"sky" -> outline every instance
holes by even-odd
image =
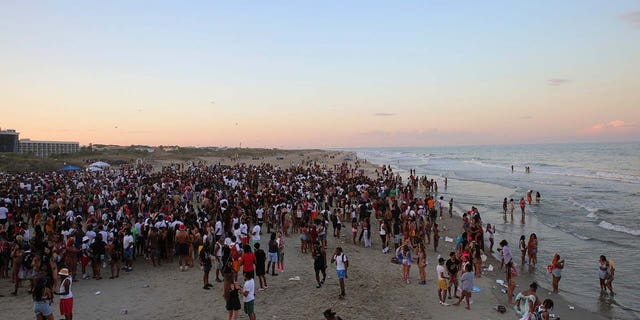
[[[0,0],[0,127],[16,129],[22,138],[127,145],[234,146],[280,148],[308,148],[461,145],[625,141],[640,141],[640,0],[508,1],[155,1],[18,1]]]

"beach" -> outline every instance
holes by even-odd
[[[481,291],[473,293],[471,311],[462,307],[438,305],[436,293],[436,274],[437,256],[442,255],[446,260],[455,243],[444,241],[445,237],[454,239],[463,231],[460,213],[456,211],[452,218],[439,219],[441,242],[437,253],[427,244],[427,285],[418,284],[418,269],[412,266],[409,285],[403,282],[401,276],[401,266],[389,262],[394,253],[383,254],[377,232],[372,234],[372,248],[351,244],[350,228],[343,228],[341,238],[337,239],[328,234],[327,256],[340,245],[350,260],[346,282],[346,298],[338,299],[339,288],[334,264],[328,264],[326,284],[316,289],[311,255],[300,253],[300,242],[295,234],[286,239],[285,258],[285,270],[276,277],[266,275],[269,287],[266,291],[256,293],[255,309],[258,319],[321,319],[324,309],[331,308],[344,319],[474,319],[517,319],[496,281],[504,278],[504,273],[499,270],[499,261],[490,256],[486,263],[493,266],[494,271],[484,273],[473,282]],[[83,280],[73,284],[75,319],[164,319],[183,318],[226,319],[225,303],[222,297],[222,283],[217,283],[208,291],[201,289],[202,273],[197,264],[186,272],[179,272],[176,261],[155,268],[142,257],[138,257],[133,272],[122,272],[119,279]],[[4,297],[0,298],[0,310],[14,319],[32,319],[33,315],[31,298],[23,288],[17,297],[8,295],[9,280],[2,279]],[[279,159],[266,159],[282,166],[303,161],[316,161],[326,163],[329,167],[350,158],[357,159],[354,153],[313,151]],[[563,319],[599,319],[603,317],[588,311],[558,295],[553,295],[542,289],[538,293],[541,299],[552,298],[555,303],[554,314]],[[533,276],[521,271],[514,294],[525,289]],[[265,159],[242,159],[236,160],[207,158],[209,162],[237,161],[259,163]],[[378,167],[370,163],[361,163],[366,174],[373,174]],[[495,310],[496,305],[505,305],[508,312],[501,314]],[[58,317],[57,298],[53,313]],[[240,313],[240,319],[247,319],[246,315]],[[377,230],[375,221],[371,229]],[[263,235],[262,245],[267,245]]]

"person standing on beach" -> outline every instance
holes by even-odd
[[[599,267],[598,272],[600,283],[601,292],[606,292],[609,288],[611,295],[615,294],[612,288],[612,283],[614,276],[615,269],[612,262],[607,260],[607,258],[603,255],[601,255],[599,261]]]
[[[64,316],[66,320],[73,320],[73,294],[71,290],[72,279],[69,275],[69,271],[66,267],[59,270],[58,274],[61,278],[59,291],[54,295],[61,295],[59,303],[60,309],[60,313]]]
[[[501,253],[502,259],[502,263],[505,267],[505,276],[507,284],[507,291],[508,301],[510,305],[513,304],[513,291],[515,287],[515,279],[517,275],[513,266],[513,260],[512,262],[513,257],[507,242],[506,240],[502,240],[499,244],[501,248],[499,250]]]
[[[255,252],[254,253],[256,261],[255,264],[255,273],[259,280],[260,287],[257,291],[262,291],[268,288],[266,279],[265,275],[265,271],[266,253],[260,247],[260,243],[254,243]]]
[[[448,285],[447,284],[447,279],[449,278],[446,274],[445,266],[444,268],[445,259],[441,257],[438,261],[438,265],[436,267],[436,271],[438,276],[437,289],[439,304],[445,306],[450,305],[446,301]]]
[[[527,244],[525,239],[526,239],[525,235],[521,235],[519,242],[519,248],[521,252],[521,265],[524,265],[526,261]]]
[[[529,261],[529,265],[535,267],[537,263],[537,259],[538,245],[537,235],[534,233],[532,233],[528,241],[527,248],[528,255]]]
[[[455,306],[459,306],[463,299],[464,299],[466,303],[466,309],[470,311],[470,303],[469,301],[471,297],[473,288],[473,282],[475,275],[472,268],[471,264],[467,264],[465,267],[465,271],[460,278],[461,284],[462,293],[458,301],[453,304]]]
[[[452,218],[453,206],[453,198],[451,198],[449,202],[449,212],[450,218]]]
[[[506,217],[507,211],[507,198],[505,197],[503,201],[503,205],[502,203],[503,209],[503,213]]]
[[[336,270],[340,285],[340,293],[339,298],[343,299],[346,295],[345,290],[345,285],[344,280],[347,275],[347,271],[349,264],[348,260],[341,247],[337,247],[335,250],[330,263],[336,263]]]
[[[519,202],[522,214],[524,217],[526,204],[524,197],[521,197],[520,202]]]
[[[514,199],[512,198],[511,198],[509,203],[509,207],[510,211],[511,221],[513,221],[513,213],[515,209]]]
[[[528,205],[531,205],[532,201],[532,192],[533,192],[532,190],[528,190],[527,195],[526,193]]]
[[[267,268],[266,273],[269,273],[270,266],[272,270],[272,276],[277,276],[276,269],[276,265],[278,262],[278,244],[276,240],[276,233],[271,233],[270,240],[268,246],[268,253],[269,261],[267,264]]]
[[[458,275],[460,264],[461,263],[456,256],[455,252],[449,252],[450,259],[447,260],[445,266],[449,276],[448,289],[447,287],[448,298],[451,299],[452,297],[451,292],[451,288],[454,287],[454,298],[460,298],[457,294],[458,288]]]
[[[250,320],[255,320],[256,316],[254,308],[255,296],[255,290],[254,292],[255,284],[253,274],[253,272],[247,272],[244,276],[245,281],[243,287],[243,293],[244,311],[248,316]]]
[[[536,205],[539,205],[540,203],[541,195],[539,191],[536,191],[536,198],[535,196]]]
[[[175,238],[176,248],[177,254],[179,258],[179,263],[180,271],[185,271],[188,269],[187,262],[187,257],[189,253],[189,248],[188,239],[189,235],[184,224],[180,224],[178,228],[179,229],[176,233]]]
[[[314,262],[314,266],[315,276],[317,284],[316,288],[320,288],[325,281],[326,277],[326,253],[323,246],[317,241],[313,243],[312,255]],[[320,280],[319,274],[322,273],[322,280]]]
[[[555,253],[552,262],[548,267],[549,270],[550,268],[550,272],[552,275],[552,281],[553,293],[558,293],[559,291],[558,287],[560,279],[561,279],[562,270],[564,269],[564,260],[560,260],[560,255],[557,253]]]
[[[419,284],[424,285],[426,285],[426,274],[427,256],[426,249],[423,242],[418,243],[417,256],[417,261],[419,272],[420,280]]]
[[[227,320],[238,320],[238,312],[241,308],[239,297],[239,292],[242,288],[237,282],[233,282],[228,290],[228,294],[229,298],[226,302],[226,310],[228,311],[228,315]]]
[[[494,242],[495,226],[492,226],[489,222],[486,227],[486,233],[490,234],[489,235],[490,248],[489,252],[491,253],[495,252],[493,250]]]
[[[207,240],[204,244],[203,247],[200,251],[199,256],[200,263],[203,269],[203,289],[208,290],[213,286],[209,281],[209,274],[212,267],[212,263],[211,248],[210,244]]]
[[[433,224],[433,242],[434,252],[437,252],[439,241],[439,227],[437,223],[435,221]]]
[[[134,251],[134,241],[132,233],[129,227],[125,230],[125,235],[123,238],[123,245],[125,264],[126,271],[129,272],[133,270],[132,268],[132,264]]]
[[[535,282],[532,282],[529,287],[529,289],[521,292],[516,296],[515,304],[517,313],[525,319],[530,319],[534,312],[536,307],[539,303],[539,299],[536,292],[539,285]]]

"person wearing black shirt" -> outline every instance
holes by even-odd
[[[97,280],[102,279],[101,275],[102,261],[105,256],[105,250],[106,244],[102,241],[102,236],[99,232],[96,236],[95,240],[90,246],[90,251],[92,259],[93,278]]]
[[[460,268],[460,262],[457,258],[454,252],[450,252],[450,259],[446,263],[446,270],[448,271],[449,275],[448,297],[451,299],[451,287],[454,286],[454,297],[459,298],[457,294],[458,286],[458,272]]]

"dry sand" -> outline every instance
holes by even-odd
[[[257,292],[255,308],[258,319],[323,319],[322,312],[330,307],[344,319],[517,319],[510,307],[504,315],[494,310],[496,304],[506,305],[506,295],[500,292],[501,287],[496,284],[495,279],[504,279],[504,274],[496,267],[500,264],[490,257],[487,263],[491,263],[497,270],[484,274],[474,282],[482,291],[473,294],[470,312],[463,307],[439,306],[436,295],[436,261],[439,253],[445,256],[453,249],[453,244],[441,240],[438,254],[430,246],[428,250],[427,285],[418,285],[418,269],[414,265],[411,270],[411,284],[401,282],[401,266],[390,263],[391,254],[382,254],[379,239],[376,233],[372,234],[373,247],[369,248],[351,244],[347,228],[340,239],[334,239],[329,231],[327,254],[331,253],[336,246],[342,246],[350,261],[346,286],[346,299],[338,299],[339,288],[334,265],[328,267],[328,279],[322,288],[316,288],[312,260],[309,254],[301,254],[298,237],[293,235],[287,239],[285,255],[285,271],[276,277],[267,276],[269,289],[263,292]],[[73,284],[74,319],[226,319],[225,303],[222,297],[222,284],[213,282],[215,275],[212,270],[211,281],[215,286],[208,291],[202,289],[202,272],[197,266],[185,272],[178,272],[177,261],[154,268],[140,257],[134,264],[134,271],[129,273],[121,272],[120,279],[84,280]],[[20,289],[18,297],[8,295],[12,287],[9,280],[1,279],[0,284],[0,313],[3,319],[33,319],[32,302],[25,288]],[[355,157],[350,153],[310,151],[301,156],[293,154],[280,159],[241,160],[245,162],[272,162],[284,167],[294,163],[316,159],[330,163],[340,162],[345,157]],[[571,311],[566,301],[559,296],[553,296],[556,306],[554,313],[565,319],[600,319],[598,315],[590,313],[577,306]],[[461,218],[454,216],[440,221],[441,236],[455,238],[461,231]],[[526,276],[520,276],[516,292],[526,287],[529,281]],[[60,319],[56,300],[54,306],[55,319]],[[538,292],[541,299],[551,296],[545,292]],[[372,173],[375,167],[368,165],[366,171]],[[222,163],[230,163],[229,159],[219,159]],[[239,319],[248,319],[241,311]],[[301,280],[297,281],[289,279],[298,276]],[[263,247],[267,243],[263,234]],[[218,159],[205,159],[212,162]],[[375,222],[373,230],[377,230]]]

